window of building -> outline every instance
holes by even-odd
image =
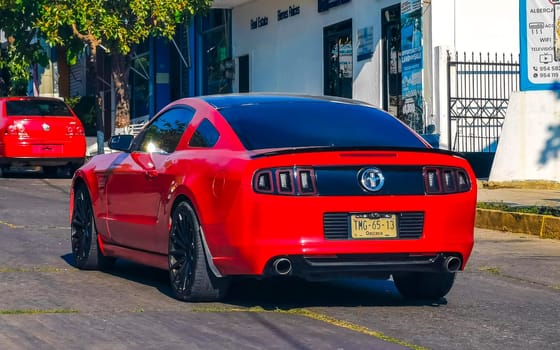
[[[383,109],[402,120],[402,107],[403,103],[402,94],[401,44],[400,4],[385,8],[381,12],[382,28],[383,52]]]
[[[150,91],[150,65],[149,42],[147,39],[145,42],[137,46],[135,50],[135,54],[132,56],[131,73],[129,77],[130,88],[130,109],[131,107],[130,115],[131,119],[145,117],[149,115]]]
[[[199,54],[202,64],[200,75],[201,76],[199,90],[203,95],[214,94],[228,93],[232,92],[232,78],[228,73],[231,68],[232,61],[231,56],[231,11],[224,9],[213,9],[208,12],[208,15],[199,19],[199,28],[200,32],[199,39],[199,46],[200,50]]]
[[[324,95],[352,98],[353,70],[352,20],[348,20],[324,28]]]
[[[189,89],[190,85],[190,81],[189,70],[191,66],[191,57],[189,35],[190,30],[189,25],[185,23],[182,23],[178,25],[174,41],[170,43],[170,77],[174,77],[169,81],[170,85],[170,100],[173,101],[185,97],[190,96],[191,93]]]

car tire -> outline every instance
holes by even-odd
[[[81,184],[76,187],[74,195],[73,213],[71,223],[71,238],[72,254],[77,268],[88,270],[106,270],[112,268],[117,258],[104,256],[99,246],[97,231],[95,225],[92,205],[88,190],[84,185]]]
[[[393,278],[396,288],[403,297],[409,299],[437,300],[444,297],[451,289],[454,283],[455,277],[455,273],[439,272],[404,272],[393,274]]]
[[[183,201],[178,204],[173,211],[169,236],[168,256],[170,284],[176,298],[185,301],[216,301],[224,298],[229,288],[230,279],[226,277],[216,277],[208,266],[202,242],[202,234],[200,224],[195,211],[189,203]]]

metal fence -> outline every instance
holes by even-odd
[[[448,53],[447,74],[448,78],[449,118],[449,145],[452,150],[460,152],[495,152],[501,131],[511,92],[519,90],[519,61],[517,56],[495,55]]]

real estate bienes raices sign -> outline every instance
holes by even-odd
[[[403,117],[405,122],[412,128],[420,133],[424,133],[423,108],[423,86],[422,82],[423,60],[422,29],[422,7],[421,0],[403,0],[401,3],[401,55],[402,79]]]
[[[560,89],[560,0],[520,0],[520,51],[521,55],[520,60],[520,87],[522,91],[531,90],[556,90]]]

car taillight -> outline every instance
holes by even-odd
[[[272,171],[268,170],[263,170],[255,173],[253,187],[256,192],[263,193],[272,193],[274,189],[273,188],[273,178]]]
[[[305,194],[314,194],[317,192],[316,187],[314,169],[298,169],[296,173],[297,175],[298,184],[300,193]]]
[[[23,122],[15,122],[12,124],[8,125],[5,129],[4,134],[6,135],[13,136],[17,136],[20,138],[28,137],[28,135]]]
[[[66,132],[68,136],[77,135],[79,136],[84,135],[84,130],[82,126],[74,124],[69,124],[71,125],[67,126],[67,132]]]
[[[274,194],[291,195],[312,195],[317,193],[316,188],[316,183],[314,170],[310,168],[303,168],[295,167],[293,168],[279,168],[265,169],[257,171],[253,178],[253,188],[255,192],[260,193]]]
[[[277,176],[276,180],[278,193],[279,192],[285,194],[293,194],[294,192],[293,179],[293,170],[291,169],[284,169],[280,170],[277,170],[276,174]]]
[[[469,176],[464,170],[459,168],[439,167],[425,167],[423,171],[426,194],[444,194],[464,192],[469,191],[471,187]]]

